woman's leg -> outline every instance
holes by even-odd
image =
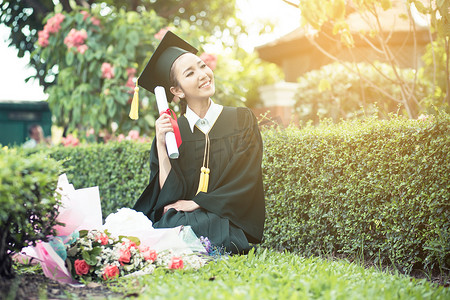
[[[159,221],[152,225],[156,228],[172,228],[182,225],[187,226],[189,224],[198,237],[208,237],[212,244],[219,247],[224,246],[227,251],[234,253],[246,253],[250,248],[248,241],[244,233],[241,229],[230,223],[228,219],[222,218],[210,212],[200,209],[190,212],[177,211],[171,208]]]

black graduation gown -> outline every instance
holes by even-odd
[[[182,144],[179,149],[179,159],[170,159],[171,169],[163,187],[159,188],[159,167],[155,139],[152,145],[150,157],[150,182],[136,203],[134,209],[147,215],[156,228],[168,228],[183,225],[190,225],[197,236],[208,237],[212,244],[225,247],[227,251],[238,253],[249,249],[249,243],[259,243],[262,238],[265,215],[265,204],[261,169],[262,153],[262,141],[256,119],[250,109],[244,108],[224,107],[221,113],[209,133],[210,143],[210,159],[209,166],[210,170],[209,185],[206,193],[201,192],[196,195],[204,156],[205,136],[196,126],[191,133],[187,119],[183,115],[178,120],[182,140]],[[163,215],[164,206],[181,199],[195,201],[201,208],[191,212],[178,211],[171,209]]]

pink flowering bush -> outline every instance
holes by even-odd
[[[154,36],[154,38],[158,40],[162,40],[162,39],[164,36],[168,31],[172,31],[174,29],[170,27],[163,27],[165,28],[161,28]]]
[[[100,20],[92,16],[86,11],[82,11],[80,12],[83,16],[83,21],[89,20],[91,21],[93,25],[98,26],[100,26],[101,23]]]
[[[104,62],[101,67],[102,76],[101,77],[106,79],[110,79],[114,78],[114,69],[112,65],[110,63]]]
[[[71,134],[70,134],[66,136],[68,137],[63,137],[62,139],[62,143],[64,147],[75,146],[79,145],[79,139],[74,136]]]
[[[127,133],[129,134],[126,136],[123,134],[119,134],[116,138],[112,138],[111,140],[120,142],[123,141],[135,141],[144,143],[147,142],[151,142],[151,140],[149,137],[141,136],[138,130],[131,130]]]
[[[61,23],[64,21],[65,17],[62,13],[57,13],[52,17],[48,19],[46,24],[44,26],[43,30],[38,32],[38,44],[42,47],[47,47],[49,44],[49,40],[50,34],[56,34],[61,28]]]
[[[43,30],[38,32],[38,44],[42,47],[47,47],[49,44],[48,38],[49,40],[49,35],[48,31]]]
[[[49,95],[48,102],[56,121],[56,125],[68,128],[69,132],[76,130],[84,137],[83,131],[92,128],[97,137],[102,130],[113,134],[112,123],[117,124],[114,135],[127,134],[132,128],[138,128],[140,132],[150,132],[153,128],[155,119],[152,114],[158,115],[153,109],[154,95],[141,88],[140,95],[141,99],[149,98],[147,102],[141,101],[139,109],[141,118],[136,121],[129,119],[130,101],[133,95],[136,78],[149,58],[149,42],[155,47],[159,42],[154,36],[166,25],[166,20],[155,15],[153,11],[139,13],[120,11],[112,11],[100,16],[100,8],[87,11],[83,9],[75,9],[71,13],[54,14],[50,15],[42,31],[38,33],[37,49],[32,55],[38,57],[47,66],[47,78],[53,82],[44,91]],[[72,146],[76,144],[69,136],[62,144]]]
[[[44,27],[44,31],[46,31],[49,33],[57,33],[61,28],[61,24],[65,17],[63,14],[59,13],[57,13],[57,14],[48,20],[46,25]]]
[[[134,68],[127,68],[126,70],[128,78],[127,81],[126,86],[130,88],[133,93],[134,91],[135,84],[134,79],[136,75],[136,69]]]
[[[188,22],[182,21],[175,27],[167,26],[167,20],[156,15],[154,11],[139,12],[119,10],[103,11],[98,7],[88,11],[84,8],[75,8],[71,13],[53,14],[49,15],[44,30],[38,33],[37,50],[31,54],[45,65],[45,74],[39,77],[45,78],[45,92],[49,95],[48,102],[55,120],[55,125],[67,128],[69,132],[77,129],[81,137],[85,135],[82,131],[93,128],[97,137],[101,131],[106,131],[116,136],[123,134],[124,140],[131,129],[137,129],[141,132],[152,132],[159,113],[154,109],[155,95],[141,88],[139,92],[139,119],[135,121],[128,117],[137,77],[143,69],[152,53],[166,32],[170,30],[188,41],[202,52],[199,37],[207,37],[208,33],[191,27]],[[216,98],[224,105],[234,105],[243,101],[246,91],[254,91],[258,89],[243,87],[243,82],[258,85],[262,82],[255,79],[251,71],[255,63],[251,61],[240,66],[243,70],[236,81],[235,67],[236,60],[226,66],[225,62],[216,70],[217,58],[215,54],[204,53],[201,57],[210,68],[217,72],[217,78],[224,79],[216,82]],[[117,129],[113,130],[112,124],[117,124]],[[270,75],[274,81],[273,71]]]
[[[64,40],[64,44],[66,44],[69,51],[72,47],[77,48],[77,51],[82,54],[87,50],[88,46],[84,44],[88,36],[86,30],[82,29],[83,30],[76,30],[73,27],[67,36]]]
[[[217,65],[217,55],[206,53],[202,53],[200,56],[200,60],[201,58],[209,68],[214,71]]]

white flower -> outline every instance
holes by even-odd
[[[122,208],[117,211],[117,213],[111,214],[105,219],[105,223],[102,228],[106,230],[114,237],[118,237],[119,235],[130,236],[137,236],[136,234],[144,228],[151,229],[152,227],[152,223],[142,212],[138,212],[132,209],[128,208]]]

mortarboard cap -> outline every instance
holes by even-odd
[[[164,36],[160,43],[152,55],[146,66],[138,78],[136,84],[153,93],[156,86],[162,86],[165,88],[169,103],[172,99],[170,89],[171,86],[170,81],[170,72],[172,65],[177,58],[183,54],[190,52],[195,54],[199,51],[194,47],[170,31],[168,31]],[[138,100],[137,95],[139,88],[136,86],[130,113],[130,118],[137,119]]]

